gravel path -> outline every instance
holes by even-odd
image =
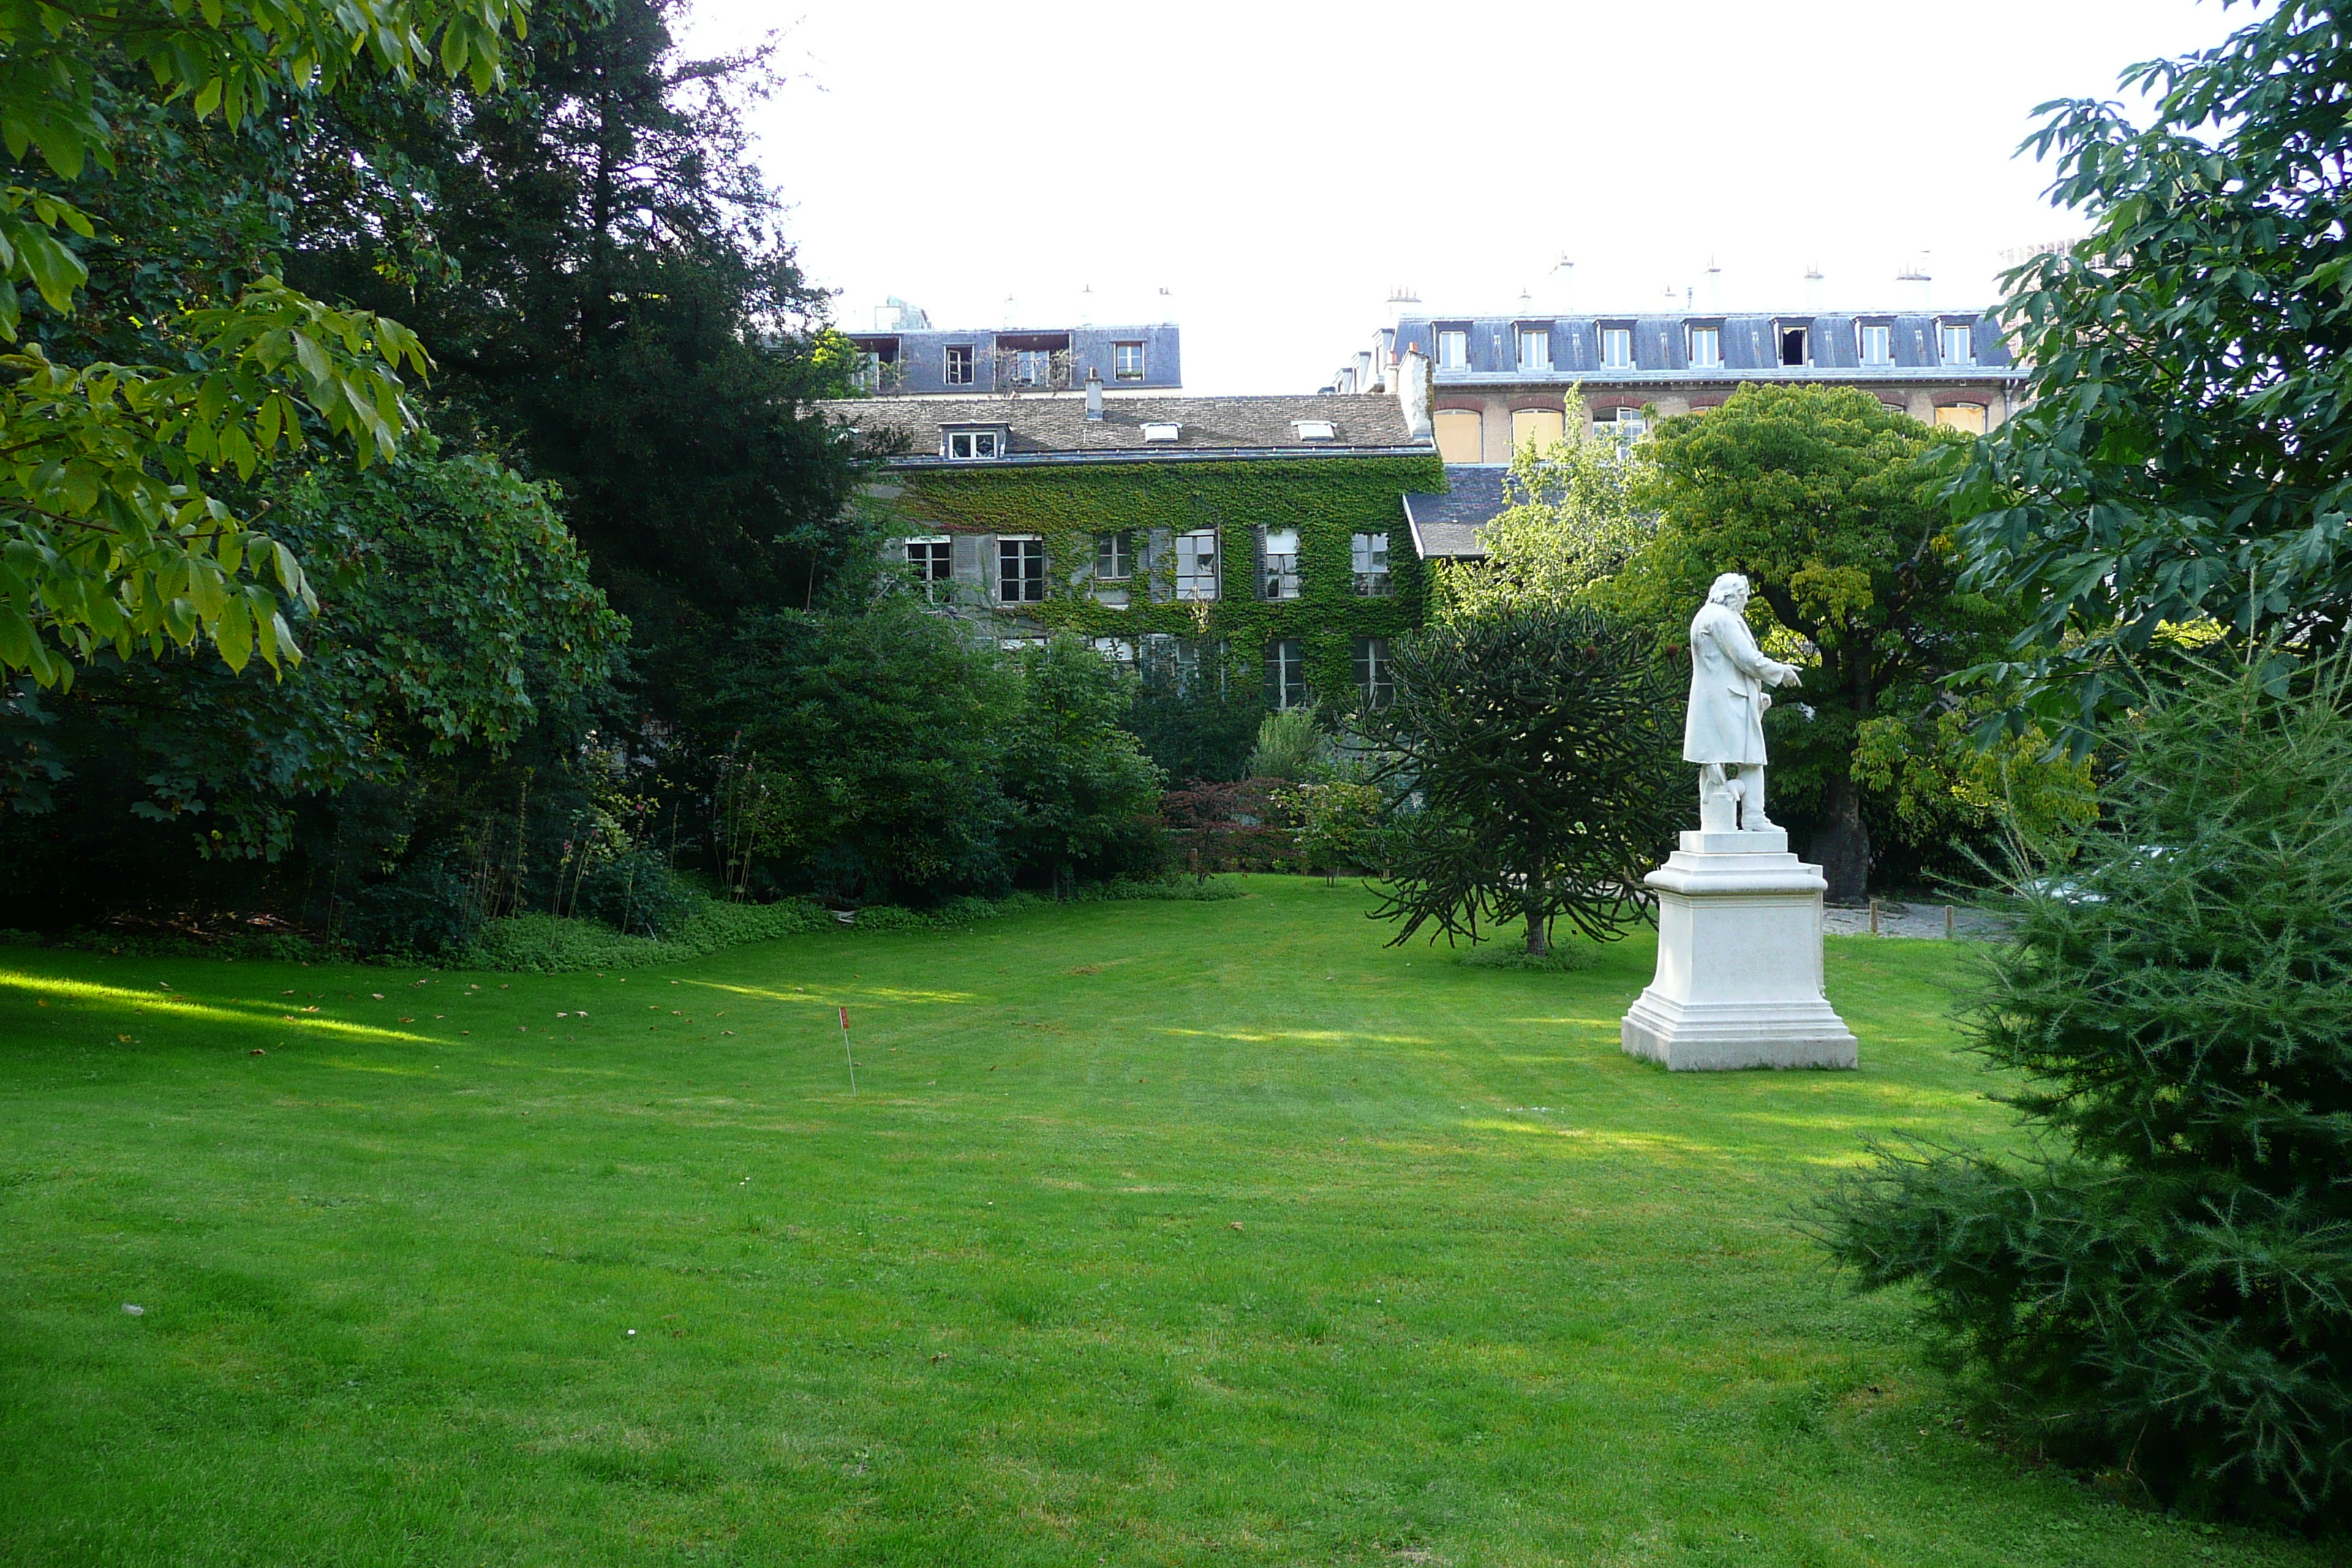
[[[1882,900],[1879,905],[1878,932],[1880,936],[1941,940],[1946,938],[1948,910],[1951,919],[1951,933],[1962,939],[1987,940],[1998,935],[2000,921],[1995,915],[1963,906],[1937,904],[1908,904]],[[1868,906],[1830,905],[1825,909],[1824,930],[1827,934],[1869,934],[1873,926]]]

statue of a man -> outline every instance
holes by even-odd
[[[1767,758],[1760,717],[1772,702],[1762,688],[1801,685],[1798,668],[1763,656],[1743,617],[1751,587],[1743,574],[1727,573],[1717,577],[1689,630],[1693,669],[1685,731],[1685,759],[1699,764],[1702,831],[1763,830],[1774,827],[1765,812],[1764,767]]]

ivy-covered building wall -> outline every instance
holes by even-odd
[[[941,605],[972,616],[1006,641],[1063,630],[1085,637],[1122,663],[1160,657],[1192,659],[1219,647],[1231,679],[1258,672],[1273,707],[1309,701],[1353,709],[1385,680],[1386,641],[1421,623],[1428,584],[1405,524],[1402,496],[1444,489],[1446,478],[1433,451],[1422,455],[1322,455],[898,468],[888,476],[906,555]]]

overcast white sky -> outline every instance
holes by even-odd
[[[1293,1],[999,0],[697,0],[687,43],[709,51],[779,28],[788,86],[758,111],[763,167],[795,205],[789,231],[813,279],[838,291],[837,321],[864,329],[887,294],[924,305],[938,326],[1000,326],[1070,324],[1089,286],[1096,323],[1171,319],[1182,325],[1185,388],[1195,393],[1311,392],[1383,321],[1391,288],[1408,284],[1433,310],[1507,311],[1567,254],[1579,309],[1656,309],[1718,262],[1723,306],[1775,310],[1801,302],[1803,271],[1820,266],[1823,305],[1870,308],[1900,300],[1894,277],[1926,251],[1938,308],[1990,301],[2000,251],[2077,231],[2042,199],[2045,172],[2012,154],[2036,103],[2061,95],[2109,95],[2127,62],[2215,44],[2253,12],[2195,0],[1556,0]]]

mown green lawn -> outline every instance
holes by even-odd
[[[1942,1017],[1958,951],[1940,943],[1833,940],[1831,994],[1864,1042],[1860,1074],[1671,1076],[1620,1056],[1615,1020],[1648,976],[1644,939],[1568,976],[1460,969],[1429,949],[1385,950],[1360,889],[1258,877],[1237,903],[1083,905],[993,921],[965,933],[824,935],[751,947],[669,971],[549,978],[0,952],[0,1562],[29,1564],[1292,1563],[2319,1564],[2326,1550],[2138,1513],[1975,1438],[1926,1365],[1902,1302],[1847,1297],[1789,1225],[1792,1207],[1874,1131],[2006,1135]],[[850,1095],[834,1006],[854,1024],[859,1093]]]

